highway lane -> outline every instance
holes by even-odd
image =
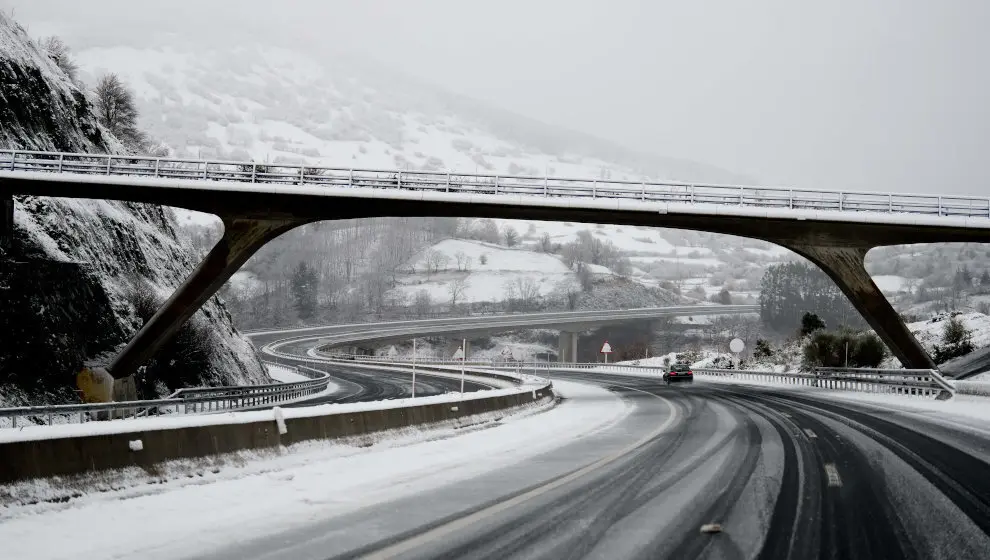
[[[304,341],[298,341],[283,346],[280,351],[303,359],[297,360],[290,358],[280,358],[279,362],[293,365],[300,368],[303,373],[327,373],[339,389],[331,395],[321,395],[282,406],[287,408],[309,406],[322,404],[361,402],[410,397],[412,392],[412,381],[410,373],[354,367],[340,364],[315,363],[305,358],[312,344]],[[416,376],[416,396],[429,396],[460,391],[460,380],[447,377],[443,377],[421,372]],[[466,392],[490,389],[490,385],[466,379],[464,386]]]
[[[814,398],[781,390],[703,383],[668,385],[650,378],[554,373],[555,377],[582,379],[609,387],[636,408],[625,421],[557,450],[477,479],[432,490],[429,494],[368,507],[356,513],[318,521],[278,538],[236,544],[220,558],[754,558],[804,560],[814,558],[987,558],[990,547],[990,437],[986,431],[956,427],[918,414]],[[720,523],[722,533],[700,533],[705,523]]]
[[[285,407],[311,406],[319,404],[362,402],[410,397],[412,390],[412,379],[409,373],[380,370],[372,370],[336,364],[299,363],[298,366],[305,371],[324,372],[329,374],[333,382],[342,389],[330,395],[324,395],[286,405]],[[423,397],[460,391],[460,380],[448,377],[440,377],[418,372],[416,383],[416,396]],[[489,385],[465,379],[464,390],[468,392],[489,389]]]

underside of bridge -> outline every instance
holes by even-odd
[[[237,192],[183,188],[150,188],[139,185],[88,184],[83,187],[69,182],[4,178],[0,190],[20,194],[77,198],[102,198],[176,206],[221,216],[226,227],[223,237],[195,271],[134,337],[109,368],[115,377],[128,376],[176,332],[179,327],[200,308],[247,259],[270,240],[291,229],[315,221],[359,218],[439,216],[563,221],[687,229],[759,239],[784,246],[814,262],[833,279],[904,366],[911,368],[934,368],[934,364],[866,271],[863,260],[870,249],[881,246],[942,242],[990,242],[990,229],[974,227],[923,225],[861,221],[834,221],[793,217],[772,217],[643,211],[624,209],[593,209],[570,206],[509,205],[483,201],[407,199],[371,198],[364,196],[321,196],[313,193]]]

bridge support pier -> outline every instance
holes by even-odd
[[[144,325],[109,366],[108,370],[116,378],[128,376],[154,355],[160,347],[174,336],[179,329],[257,250],[276,237],[311,220],[291,219],[261,219],[230,217],[222,217],[225,226],[223,236],[204,259],[184,282]]]
[[[577,363],[577,352],[579,333],[561,330],[559,336],[558,357],[558,361],[562,363]]]
[[[816,264],[831,278],[866,320],[905,368],[934,369],[936,365],[902,320],[900,316],[874,282],[865,268],[865,256],[871,247],[842,247],[780,243]]]
[[[8,252],[12,249],[13,241],[14,213],[14,202],[12,193],[5,191],[0,191],[0,254]]]

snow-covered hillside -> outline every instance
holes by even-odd
[[[0,350],[0,402],[31,402],[74,399],[74,375],[85,364],[104,365],[140,326],[143,318],[184,279],[192,267],[188,249],[177,240],[175,219],[167,208],[110,201],[17,197],[14,206],[14,240],[10,253],[0,252],[0,330],[4,337]],[[94,152],[119,152],[121,144],[98,124],[84,95],[47,56],[42,54],[21,28],[0,13],[0,143],[2,147]],[[142,373],[140,387],[148,397],[184,384],[249,383],[268,379],[248,342],[233,329],[228,312],[219,300],[211,300],[192,322],[200,327],[198,341],[174,341],[170,347],[178,361],[181,355],[199,355],[196,366],[182,371],[179,362],[153,363]]]
[[[136,90],[144,126],[154,136],[166,140],[183,155],[265,161],[309,161],[344,166],[425,169],[516,174],[583,176],[641,179],[647,176],[703,181],[737,181],[741,178],[719,169],[672,159],[645,156],[593,138],[543,125],[430,87],[405,76],[341,56],[321,58],[276,47],[239,45],[220,49],[196,43],[196,38],[178,43],[173,36],[165,46],[131,47],[78,47],[78,61],[85,75],[93,76],[108,71],[119,74]]]
[[[514,250],[492,244],[468,240],[453,239],[443,241],[412,257],[405,268],[412,273],[400,277],[399,286],[394,289],[411,302],[419,291],[424,290],[429,294],[433,302],[446,302],[451,300],[450,286],[459,280],[465,284],[463,294],[459,294],[458,300],[464,303],[501,301],[518,295],[519,283],[532,282],[532,286],[525,286],[535,295],[544,296],[554,292],[578,289],[576,275],[555,255],[524,250]],[[430,257],[436,254],[443,255],[439,265],[431,264]]]

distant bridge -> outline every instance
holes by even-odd
[[[616,181],[571,178],[343,168],[161,158],[0,150],[0,241],[11,238],[13,195],[108,199],[168,205],[216,214],[225,222],[225,234],[202,263],[110,365],[116,376],[128,375],[151,356],[256,250],[281,233],[313,221],[388,216],[484,217],[598,223],[690,229],[762,239],[789,248],[820,266],[837,284],[906,367],[927,369],[935,366],[864,269],[864,256],[873,247],[914,243],[990,241],[990,198],[835,191],[674,182]]]

